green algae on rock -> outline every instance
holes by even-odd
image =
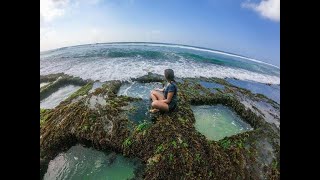
[[[63,74],[64,73],[60,73],[58,74],[51,75],[45,76],[40,76],[40,82],[50,82],[49,84],[40,88],[40,101],[47,97],[60,88],[66,85],[69,85],[82,86],[86,84],[91,80],[83,80],[80,78],[67,75]]]
[[[95,89],[94,92],[89,92],[90,86],[87,82],[71,97],[61,103],[53,110],[40,110],[40,156],[40,178],[46,171],[49,161],[62,152],[77,144],[83,144],[101,151],[112,150],[130,157],[139,158],[146,164],[146,168],[142,173],[144,179],[279,179],[280,175],[280,130],[271,123],[267,122],[259,112],[253,111],[242,103],[242,97],[248,98],[254,102],[260,99],[268,103],[265,97],[256,96],[248,91],[232,86],[223,79],[214,78],[205,80],[208,82],[212,81],[225,86],[223,90],[213,92],[209,89],[200,85],[199,79],[186,78],[177,83],[179,90],[179,96],[178,109],[171,113],[158,113],[154,115],[155,122],[151,124],[140,123],[134,124],[126,114],[130,111],[132,102],[142,101],[141,99],[124,96],[116,96],[123,82],[117,81],[108,81],[100,88]],[[190,105],[216,105],[220,104],[230,108],[255,129],[250,131],[226,137],[218,141],[209,140],[195,129],[195,117]]]

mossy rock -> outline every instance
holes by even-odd
[[[77,143],[85,144],[100,150],[113,150],[124,155],[141,159],[146,165],[146,170],[142,173],[144,179],[258,179],[262,177],[274,179],[279,179],[280,146],[277,142],[280,138],[275,129],[260,116],[245,107],[236,97],[235,93],[240,92],[235,88],[230,90],[230,96],[221,92],[213,93],[198,85],[194,79],[184,79],[178,83],[179,95],[178,109],[170,113],[159,113],[154,115],[155,122],[149,125],[143,124],[134,125],[132,131],[130,128],[130,120],[124,115],[128,110],[127,105],[138,99],[116,95],[121,85],[121,81],[109,81],[92,93],[88,93],[92,86],[90,81],[53,110],[40,110],[40,119],[44,122],[40,127],[40,149],[42,161],[40,173],[45,171],[46,164],[42,162],[48,162],[60,152],[65,150]],[[219,141],[210,141],[194,128],[195,118],[191,109],[190,104],[196,105],[209,104],[222,104],[231,108],[240,116],[255,128],[254,130],[225,138]],[[255,170],[260,168],[261,164],[257,159],[261,154],[257,145],[261,139],[266,139],[271,145],[274,151],[275,158],[272,163],[268,165],[265,172]],[[89,99],[95,96],[99,96],[104,98],[106,105],[90,109],[88,105]],[[222,84],[228,85],[225,80],[217,79],[211,79]],[[83,95],[80,101],[71,101]]]

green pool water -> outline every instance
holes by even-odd
[[[115,153],[114,152],[106,153],[101,152],[90,148],[86,148],[80,145],[77,145],[70,148],[67,152],[61,153],[51,161],[50,161],[47,172],[44,176],[44,180],[57,180],[55,179],[64,180],[88,180],[91,179],[100,180],[132,179],[135,175],[135,171],[138,167],[141,162],[136,159],[131,159]]]
[[[227,136],[231,136],[243,132],[248,131],[254,129],[250,125],[242,120],[234,111],[227,107],[222,105],[218,105],[210,106],[205,105],[203,106],[193,106],[191,107],[194,113],[196,121],[195,123],[195,127],[198,131],[204,135],[210,140],[218,140],[222,139]]]

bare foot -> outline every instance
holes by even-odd
[[[159,109],[152,109],[148,112],[153,113],[159,112]]]

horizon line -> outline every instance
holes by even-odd
[[[277,66],[263,61],[252,58],[242,55],[234,53],[232,53],[220,50],[204,47],[196,46],[181,44],[172,43],[156,42],[147,42],[139,41],[135,42],[133,41],[130,41],[126,42],[109,42],[97,43],[79,44],[75,45],[67,46],[56,48],[51,49],[42,51],[40,51],[40,55],[42,53],[59,50],[71,47],[85,46],[89,45],[108,44],[128,44],[132,43],[143,44],[141,43],[150,44],[156,44],[171,45],[175,45],[192,48],[196,48],[199,50],[205,50],[211,52],[223,54],[231,56],[233,56],[249,60],[251,61],[260,63],[272,66],[277,68],[279,69],[281,68]]]

